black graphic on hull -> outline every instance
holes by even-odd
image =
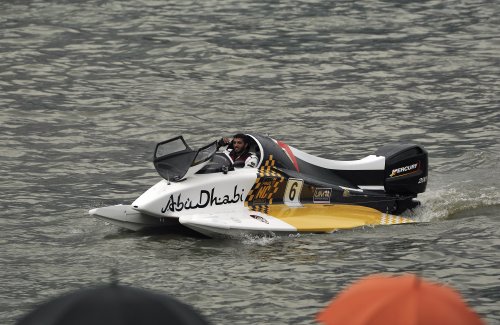
[[[184,210],[203,208],[210,206],[216,206],[221,205],[232,204],[244,201],[244,189],[241,190],[241,195],[238,191],[238,187],[236,184],[232,197],[226,195],[219,197],[214,194],[215,188],[212,188],[210,191],[206,190],[201,190],[199,197],[198,202],[195,203],[191,198],[183,199],[181,193],[179,193],[176,198],[174,195],[170,195],[169,199],[166,205],[161,210],[162,213],[165,213],[166,211],[177,212]]]

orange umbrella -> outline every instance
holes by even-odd
[[[402,325],[477,325],[484,324],[477,314],[467,306],[459,294],[452,288],[426,281],[414,275],[409,274],[400,276],[392,276],[374,275],[363,278],[342,292],[323,310],[317,315],[316,320],[321,323],[328,325],[376,325],[380,324],[387,325],[393,324]]]

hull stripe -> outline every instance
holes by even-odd
[[[290,148],[287,144],[281,141],[277,141],[277,144],[283,149],[284,149],[288,156],[292,162],[297,172],[300,172],[297,160],[294,154]]]

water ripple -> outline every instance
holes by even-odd
[[[0,318],[9,324],[38,302],[74,288],[109,281],[110,269],[117,268],[124,283],[167,292],[195,306],[215,324],[284,323],[310,324],[335,293],[359,277],[376,272],[414,272],[457,288],[471,306],[491,324],[500,321],[498,289],[499,126],[500,74],[498,31],[500,12],[497,2],[483,1],[408,2],[404,1],[308,1],[288,2],[214,0],[200,2],[147,0],[129,2],[90,0],[77,3],[34,1],[0,3],[0,159],[2,163],[0,218],[2,254]],[[429,190],[421,196],[423,204],[417,213],[423,224],[400,227],[372,227],[330,234],[217,241],[179,233],[139,234],[119,230],[87,216],[88,208],[130,202],[159,179],[150,163],[154,143],[183,133],[193,148],[240,129],[269,134],[307,152],[334,159],[359,159],[389,142],[408,141],[424,144],[430,155]]]

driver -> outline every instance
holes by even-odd
[[[232,139],[228,138],[223,138],[218,141],[218,148],[232,144],[233,149],[227,148],[225,152],[232,160],[234,164],[246,167],[257,167],[258,159],[256,155],[249,151],[250,143],[249,139],[247,135],[239,133],[234,135]]]

